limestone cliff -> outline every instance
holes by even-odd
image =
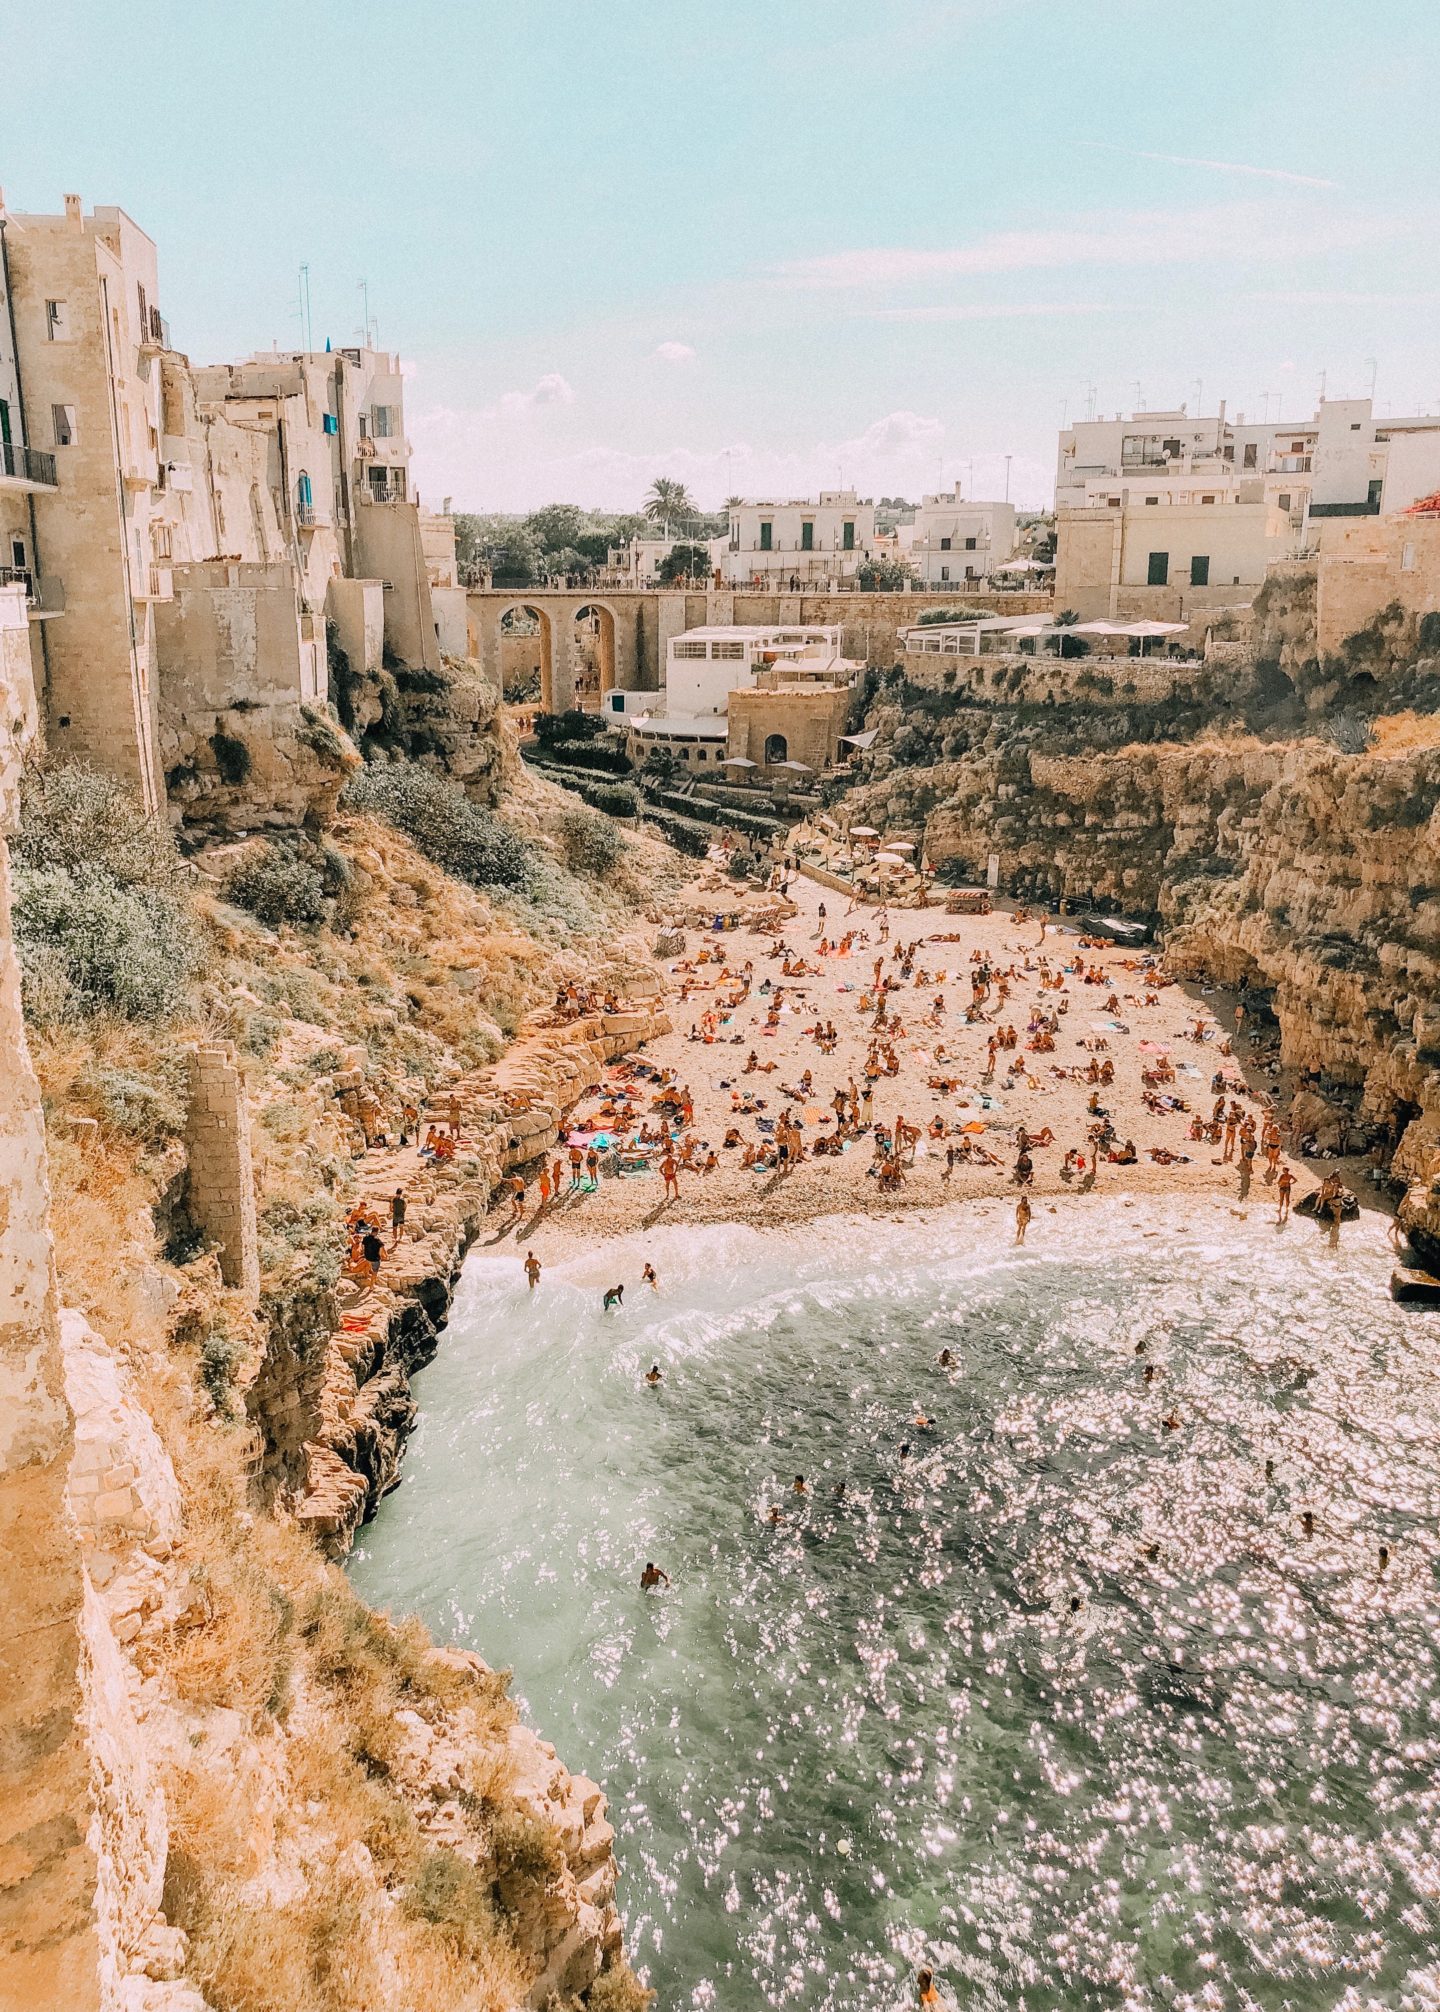
[[[1425,658],[1391,662],[1359,715],[1360,687],[1315,662],[1303,579],[1277,581],[1244,646],[1225,645],[1206,664],[1163,671],[1173,689],[1161,691],[1138,663],[1023,664],[984,691],[972,670],[956,695],[925,679],[936,658],[918,658],[875,696],[867,722],[882,732],[844,808],[850,820],[913,834],[949,878],[984,878],[993,859],[1001,887],[1019,895],[1157,918],[1173,967],[1244,989],[1278,1021],[1285,1061],[1323,1077],[1328,1093],[1386,1132],[1392,1147],[1407,1128],[1440,1115],[1440,721],[1432,711],[1385,711],[1390,701],[1432,693],[1438,666]]]
[[[502,858],[523,863],[514,884],[487,891],[454,879],[380,818],[326,812],[327,836],[204,846],[160,873],[143,819],[82,778],[45,796],[45,833],[23,854],[25,970],[36,1012],[26,1041],[16,960],[0,901],[0,1259],[13,1320],[0,1331],[7,1396],[3,1504],[10,1646],[0,1692],[6,1793],[0,2003],[155,2012],[480,2012],[541,2005],[639,2012],[647,1998],[625,1966],[604,1794],[518,1719],[503,1675],[366,1609],[330,1562],[393,1480],[414,1408],[407,1374],[436,1344],[454,1274],[503,1170],[551,1143],[568,1102],[608,1058],[656,1026],[637,920],[666,868],[652,840],[605,848],[568,799],[528,781],[478,694],[465,802],[509,795]],[[346,1209],[389,1195],[399,1164],[411,1201],[410,1236],[374,1288],[344,1275]],[[400,1104],[449,1105],[464,1107],[463,1148],[449,1168],[427,1169],[393,1143]],[[599,976],[625,994],[633,1010],[576,1019],[550,1013],[557,983]],[[16,759],[29,694],[7,688],[0,801],[14,823]]]

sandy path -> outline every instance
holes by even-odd
[[[1088,1154],[1089,1086],[1050,1073],[1091,1061],[1083,1041],[1104,1038],[1115,1067],[1115,1084],[1099,1093],[1121,1139],[1134,1138],[1140,1157],[1133,1167],[1101,1163],[1093,1192],[1145,1196],[1191,1190],[1238,1199],[1237,1168],[1219,1164],[1219,1149],[1187,1139],[1192,1112],[1208,1116],[1233,1000],[1177,984],[1163,986],[1150,1007],[1131,951],[1080,952],[1077,936],[1050,924],[1042,953],[1038,918],[1020,924],[1008,909],[982,917],[947,917],[940,910],[894,912],[884,968],[899,977],[889,953],[900,940],[955,934],[959,941],[923,942],[915,963],[933,982],[900,986],[889,1002],[905,1026],[895,1045],[901,1071],[875,1085],[873,1116],[927,1126],[938,1111],[951,1125],[983,1120],[982,1143],[1001,1157],[997,1168],[961,1165],[944,1182],[945,1144],[926,1137],[899,1193],[879,1193],[867,1134],[840,1157],[809,1158],[787,1177],[741,1168],[741,1151],[720,1149],[728,1127],[758,1140],[756,1121],[732,1113],[731,1087],[763,1097],[771,1119],[790,1103],[780,1088],[812,1070],[814,1103],[827,1113],[835,1089],[862,1079],[873,1014],[858,1007],[882,945],[873,908],[845,917],[846,897],[797,877],[789,890],[800,912],[782,931],[791,953],[821,967],[817,976],[785,981],[770,937],[747,930],[715,936],[693,929],[668,975],[674,1033],[648,1045],[644,1059],[673,1070],[694,1098],[693,1132],[720,1157],[715,1173],[682,1173],[680,1200],[664,1204],[659,1175],[602,1179],[597,1192],[568,1196],[512,1231],[482,1236],[482,1242],[514,1242],[552,1262],[584,1243],[653,1226],[738,1220],[769,1227],[857,1209],[883,1214],[1015,1192],[1013,1131],[1052,1129],[1056,1144],[1035,1151],[1033,1241],[1042,1238],[1046,1216],[1081,1186],[1059,1175],[1068,1146]],[[1007,1003],[986,1002],[994,1022],[1014,1024],[1029,1071],[1007,1088],[1003,1052],[992,1084],[983,1082],[990,1025],[966,1025],[972,951],[980,947],[1001,970],[1016,967]],[[753,959],[755,987],[712,1044],[690,1038],[691,1028],[730,986],[717,984],[720,964],[692,965],[699,951],[714,943],[732,971]],[[1188,1102],[1191,1112],[1156,1116],[1142,1103],[1142,1040],[1167,1045],[1178,1079],[1164,1088]],[[1026,1026],[1036,1009],[1052,1009],[1062,996],[1069,1000],[1053,1053],[1026,1053]],[[1095,986],[1069,971],[1064,994],[1039,988],[1041,955],[1055,968],[1083,959],[1104,969],[1107,983]],[[867,935],[846,959],[816,956],[819,938],[840,926]],[[786,989],[779,1030],[763,1033],[769,998],[755,995],[765,977]],[[828,1058],[803,1031],[818,1019],[834,1021],[840,1041]],[[1158,1166],[1145,1155],[1152,1144],[1192,1156],[1188,1165]],[[1274,1212],[1259,1161],[1248,1209]],[[940,989],[948,1010],[939,1029],[920,1024]],[[926,1086],[932,1073],[959,1078],[962,1087],[947,1097]],[[742,1074],[752,1047],[773,1072]],[[583,1099],[574,1116],[581,1122],[602,1102],[599,1094]],[[1186,1037],[1199,1018],[1212,1032],[1203,1045]],[[1105,1011],[1111,989],[1120,997],[1120,1014]],[[1246,1091],[1241,1101],[1259,1116],[1259,1099]],[[933,1054],[942,1041],[948,1059],[938,1066]],[[805,1141],[831,1127],[809,1124]],[[693,989],[683,1002],[678,990],[688,976]],[[1296,1198],[1313,1183],[1301,1173]]]

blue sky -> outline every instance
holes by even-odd
[[[1440,54],[1438,0],[711,0],[386,0],[195,0],[122,9],[111,0],[23,0],[9,12],[0,173],[11,209],[56,209],[65,190],[124,206],[159,242],[162,303],[177,343],[202,362],[299,340],[297,267],[309,261],[316,342],[356,339],[363,275],[382,343],[410,359],[406,422],[426,499],[477,508],[528,508],[553,499],[630,508],[657,471],[681,475],[707,505],[731,491],[804,493],[843,479],[869,494],[911,494],[960,478],[971,495],[999,495],[1008,453],[1015,500],[1047,501],[1061,415],[1216,399],[1247,412],[1311,412],[1323,370],[1332,396],[1375,388],[1381,410],[1440,410],[1440,148],[1433,104]]]

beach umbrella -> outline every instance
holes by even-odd
[[[863,838],[876,837],[880,835],[877,828],[861,825],[850,826],[850,836]]]
[[[886,852],[893,852],[898,853],[911,852],[915,851],[915,843],[908,841],[887,841],[882,850]]]
[[[809,765],[794,759],[789,759],[775,764],[776,767],[803,773],[814,773],[813,768]]]

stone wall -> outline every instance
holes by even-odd
[[[1165,703],[1180,690],[1192,692],[1205,675],[1201,666],[1155,658],[1133,658],[1098,655],[1062,660],[1049,651],[1032,655],[995,651],[978,656],[911,650],[903,656],[906,681],[917,689],[954,694],[956,701],[995,706],[1052,705],[1120,706]]]

